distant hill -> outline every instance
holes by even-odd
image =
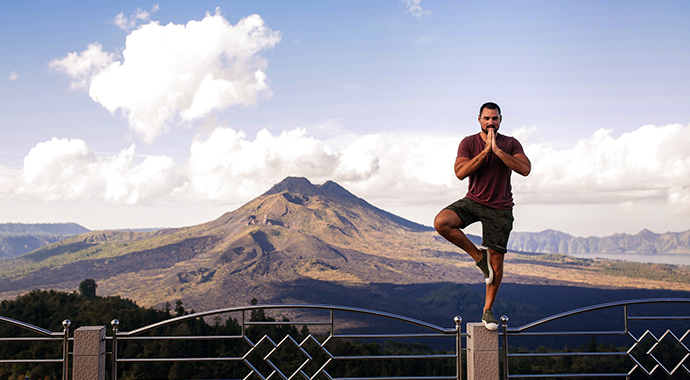
[[[75,235],[91,231],[80,225],[75,223],[50,223],[34,224],[12,223],[0,223],[0,236],[13,235]]]
[[[634,235],[622,234],[616,234],[604,237],[577,237],[561,232],[549,229],[541,232],[512,232],[508,249],[523,252],[548,253],[632,253],[651,254],[662,253],[666,254],[683,253],[690,253],[690,230],[682,232],[669,232],[661,234],[654,233],[646,229]]]
[[[35,224],[9,223],[0,224],[0,258],[16,257],[39,248],[43,246],[63,239],[67,237],[84,233],[89,232],[89,230],[75,223]]]

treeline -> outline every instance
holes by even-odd
[[[311,335],[307,326],[272,324],[246,326],[245,336],[257,346],[253,350],[247,340],[241,339],[242,327],[237,319],[216,317],[209,324],[202,318],[191,319],[159,328],[147,334],[159,336],[197,336],[238,337],[238,339],[184,340],[118,340],[118,358],[241,358],[248,354],[247,359],[265,378],[274,370],[264,359],[275,347],[270,341],[278,345],[286,336],[291,336],[271,354],[270,361],[289,377],[307,360],[297,347]],[[62,331],[62,321],[66,318],[71,320],[73,329],[83,326],[106,325],[110,331],[110,321],[115,318],[129,331],[174,317],[195,313],[185,310],[181,300],[161,310],[138,307],[133,301],[116,297],[99,297],[95,295],[96,284],[92,279],[80,283],[79,292],[67,293],[52,291],[34,290],[13,300],[0,301],[0,315],[31,324],[52,331]],[[118,368],[118,379],[243,379],[251,371],[244,362],[237,360],[227,361],[119,363]],[[335,360],[328,364],[327,371],[333,377],[429,376],[454,376],[455,362],[449,359],[412,360],[380,359],[376,360]],[[336,356],[423,355],[446,352],[433,350],[427,346],[415,343],[362,341],[346,339],[331,339],[326,346],[329,354]],[[0,346],[0,359],[25,359],[62,358],[61,341],[47,342],[3,342]],[[62,364],[13,364],[0,364],[0,379],[24,379],[27,375],[30,379],[57,380],[61,378]],[[313,335],[301,346],[313,359],[301,369],[311,377],[331,359],[320,345],[328,336]],[[0,338],[36,335],[6,323],[0,323]],[[250,322],[276,322],[275,318],[267,315],[261,308],[250,313]],[[108,354],[106,377],[110,378],[110,358]],[[317,379],[326,379],[325,375],[318,375]],[[281,322],[290,322],[284,316]]]
[[[172,317],[168,312],[138,307],[133,301],[118,297],[98,297],[87,294],[34,290],[13,300],[0,301],[0,316],[31,324],[44,329],[55,332],[63,330],[62,321],[69,318],[73,330],[80,326],[109,325],[111,320],[116,318],[125,326],[144,326]],[[0,359],[60,359],[62,354],[62,341],[52,341],[48,342],[0,342]],[[24,379],[26,375],[31,379],[56,380],[61,378],[62,365],[49,363],[35,364],[12,363],[14,364],[0,364],[0,379]],[[34,333],[7,323],[0,323],[0,337],[36,337]]]

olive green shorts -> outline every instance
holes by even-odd
[[[482,223],[482,245],[501,253],[506,253],[510,233],[513,227],[514,220],[512,210],[498,209],[482,205],[474,201],[467,198],[463,198],[453,203],[445,208],[456,213],[463,223],[460,227],[462,229],[478,221]]]

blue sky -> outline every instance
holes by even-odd
[[[332,179],[379,207],[429,226],[438,210],[466,193],[466,184],[455,179],[451,170],[460,138],[478,131],[477,112],[483,101],[498,101],[503,111],[502,133],[519,137],[534,167],[528,178],[514,178],[516,231],[538,231],[551,228],[581,236],[635,233],[644,228],[657,232],[690,230],[690,72],[690,4],[684,1],[414,1],[309,1],[82,2],[4,1],[0,18],[0,208],[0,222],[76,222],[92,229],[186,226],[208,221],[245,203],[288,175],[306,176],[315,184]]]

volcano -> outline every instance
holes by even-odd
[[[331,180],[316,186],[305,178],[288,177],[245,205],[212,221],[195,226],[150,232],[101,231],[82,234],[44,247],[1,264],[0,295],[6,298],[36,288],[74,291],[83,279],[92,278],[98,282],[98,295],[118,295],[135,300],[141,305],[160,307],[181,298],[187,306],[201,310],[247,304],[252,297],[264,302],[300,302],[349,304],[361,306],[374,297],[362,297],[361,290],[375,284],[401,285],[447,281],[460,282],[477,280],[481,274],[472,270],[447,263],[467,259],[437,235],[431,227],[415,223],[373,206]]]

